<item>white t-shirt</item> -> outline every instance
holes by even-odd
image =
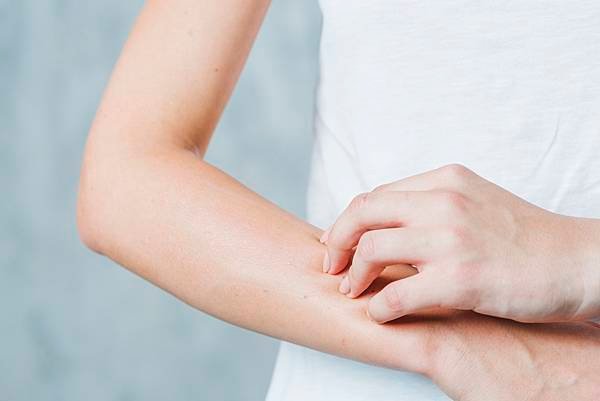
[[[600,217],[600,2],[596,0],[536,0],[502,1],[448,0],[421,1],[405,0],[320,0],[324,19],[320,57],[321,63],[316,120],[316,141],[309,189],[308,208],[311,222],[321,227],[329,226],[354,195],[384,183],[451,163],[461,163],[495,183],[544,208],[569,215]],[[365,365],[283,342],[267,401],[357,401],[448,400],[432,382],[418,375]]]

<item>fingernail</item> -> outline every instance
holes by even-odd
[[[330,230],[330,228],[326,229],[328,230],[325,230],[320,238],[320,242],[324,244],[327,242]]]
[[[327,251],[326,250],[325,255],[323,261],[323,272],[326,273],[328,272],[330,268],[330,264],[329,255]]]
[[[344,295],[349,293],[350,291],[350,285],[349,281],[348,276],[344,276],[344,277],[341,282],[339,287],[339,291]]]

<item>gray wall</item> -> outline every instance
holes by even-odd
[[[278,342],[225,324],[188,307],[103,258],[85,250],[76,237],[74,211],[79,166],[86,133],[113,64],[142,1],[102,0],[0,0],[0,401],[67,400],[262,400],[268,384]],[[276,0],[238,87],[215,136],[208,159],[280,205],[302,216],[304,212],[304,197],[311,140],[313,102],[320,17],[315,1]]]

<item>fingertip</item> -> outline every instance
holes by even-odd
[[[346,274],[342,280],[338,289],[340,293],[347,295],[349,294],[350,290],[350,285],[348,276]]]
[[[371,320],[375,323],[379,325],[382,325],[387,322],[384,320],[379,319],[375,318],[369,313],[369,316]]]
[[[367,307],[366,312],[367,317],[372,321],[377,324],[381,324],[383,323],[377,320],[372,316],[370,312],[369,307]]]
[[[358,282],[355,277],[352,278],[354,279],[349,280],[351,291],[347,294],[351,298],[356,298],[360,296],[365,292],[369,285],[365,285],[364,281]],[[351,273],[347,274],[351,277],[352,277]]]
[[[348,297],[353,299],[356,298],[362,294],[358,292],[357,292],[354,285],[350,282],[350,291],[346,294]]]
[[[370,285],[366,278],[362,277],[358,272],[357,274],[358,268],[354,265],[349,265],[348,272],[347,276],[349,277],[350,292],[346,295],[350,298],[356,298],[362,295]]]
[[[335,274],[338,272],[338,268],[337,266],[338,264],[336,255],[336,251],[329,247],[330,251],[330,272],[331,274]]]
[[[371,317],[371,316],[369,312],[369,308],[367,306],[366,310],[366,314],[367,318],[373,321],[375,320]]]
[[[328,273],[332,275],[334,275],[338,274],[344,270],[345,269],[341,268],[340,267],[333,264],[332,264],[330,269]]]
[[[329,254],[328,250],[326,250],[323,260],[323,264],[322,268],[324,273],[329,273],[331,266]]]
[[[375,322],[379,324],[383,324],[389,320],[390,311],[389,311],[384,298],[381,293],[381,292],[370,299],[368,306],[368,314],[371,319]]]
[[[326,244],[327,240],[328,240],[329,234],[331,230],[331,227],[329,228],[323,232],[319,240],[322,244]]]
[[[339,260],[338,262],[339,257],[336,252],[335,250],[330,247],[327,249],[328,255],[329,261],[328,259],[329,266],[328,273],[334,275],[340,272],[339,265]]]

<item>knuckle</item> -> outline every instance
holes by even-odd
[[[448,174],[459,177],[463,177],[468,175],[472,171],[465,166],[459,163],[453,163],[445,166],[444,167],[444,168]]]
[[[465,181],[472,173],[470,169],[461,164],[455,163],[442,167],[441,171],[443,174],[445,179],[452,183],[461,183]]]
[[[454,191],[444,191],[439,194],[441,201],[441,205],[443,210],[445,214],[450,215],[455,215],[463,213],[466,211],[467,203],[467,199],[464,195]]]
[[[444,241],[447,247],[454,252],[459,253],[468,249],[471,242],[471,236],[470,232],[466,226],[461,224],[453,224],[446,228],[444,236],[445,236]]]
[[[376,254],[376,236],[372,232],[368,232],[362,235],[357,246],[356,254],[363,260],[368,261],[372,260]]]
[[[362,193],[354,197],[350,204],[349,209],[354,212],[359,212],[366,207],[370,197],[370,193]]]

